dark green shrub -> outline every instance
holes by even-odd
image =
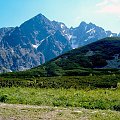
[[[8,96],[6,95],[1,95],[0,98],[0,102],[6,102],[4,101],[8,100]]]
[[[117,111],[120,111],[120,103],[118,104],[113,106],[113,109]]]

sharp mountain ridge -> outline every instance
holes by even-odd
[[[74,28],[68,28],[64,23],[50,20],[43,15],[41,14],[40,14],[36,16],[25,22],[18,27],[12,28],[14,27],[8,28],[1,28],[0,31],[0,72],[20,71],[32,68],[42,64],[66,52],[75,48],[89,44],[103,38],[108,37],[115,37],[120,36],[120,34],[113,33],[110,31],[106,31],[102,28],[91,23],[88,24],[84,22],[81,23],[78,27]]]

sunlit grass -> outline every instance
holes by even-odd
[[[72,107],[81,107],[89,109],[103,109],[120,110],[120,89],[96,89],[92,90],[88,89],[81,90],[71,89],[50,89],[36,88],[38,89],[33,88],[29,88],[25,87],[25,88],[18,87],[14,87],[10,88],[1,88],[0,91],[0,101],[2,102],[16,104],[23,104],[36,105],[53,106]]]

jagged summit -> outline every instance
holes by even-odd
[[[82,21],[79,26],[79,27],[82,26],[86,26],[88,24],[84,21]]]
[[[74,49],[78,47],[83,46],[96,41],[103,38],[108,37],[115,37],[120,36],[120,34],[118,35],[110,31],[106,31],[102,28],[91,23],[87,24],[87,23],[83,21],[78,27],[69,29],[64,23],[50,20],[43,15],[42,14],[38,14],[38,15],[34,17],[20,25],[20,27],[10,28],[4,28],[0,29],[0,72],[11,71],[16,71],[28,69],[42,64],[47,61],[60,55],[72,49]]]

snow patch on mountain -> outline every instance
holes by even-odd
[[[60,25],[62,29],[64,28],[64,24],[62,24]]]
[[[72,49],[78,48],[78,44],[76,44],[76,40],[72,40],[71,43]]]
[[[36,49],[38,48],[40,44],[32,44],[32,47]]]
[[[85,33],[94,32],[95,34],[95,28],[93,28],[89,30]]]
[[[111,34],[110,37],[113,37],[113,34]]]
[[[68,38],[70,41],[73,36],[68,34],[65,34]]]

